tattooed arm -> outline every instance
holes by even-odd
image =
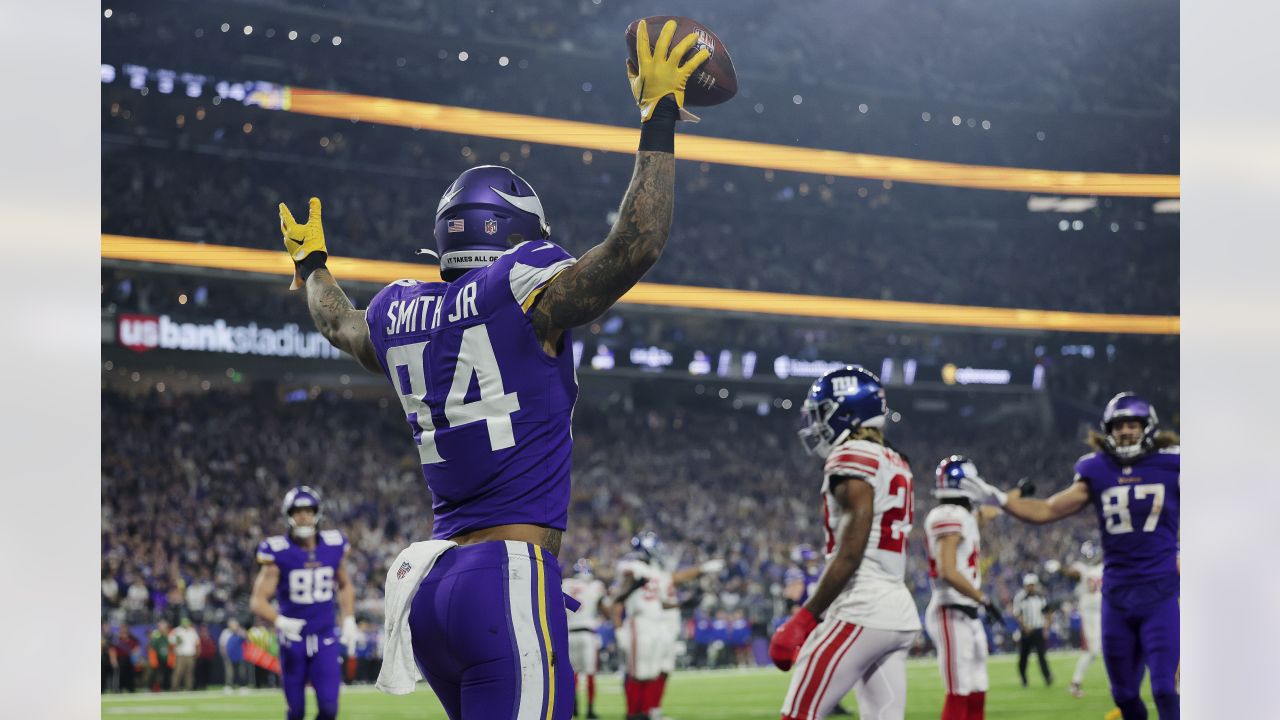
[[[318,330],[337,348],[353,356],[367,370],[376,374],[382,373],[370,335],[364,311],[356,309],[327,268],[320,267],[310,274],[306,281],[307,302],[311,316]]]
[[[641,150],[637,154],[633,177],[620,207],[618,217],[605,240],[585,253],[576,263],[557,275],[542,294],[532,312],[531,319],[540,340],[551,355],[564,330],[587,323],[599,317],[643,277],[659,258],[668,238],[672,221],[675,185],[675,159],[673,153]]]

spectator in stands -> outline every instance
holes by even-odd
[[[103,622],[100,643],[101,667],[101,689],[104,694],[118,689],[118,661],[114,641],[115,631],[108,624]]]
[[[199,573],[198,578],[187,585],[185,593],[185,603],[187,612],[192,621],[198,623],[205,621],[205,612],[208,599],[213,591],[214,587],[210,577],[210,571],[206,568],[202,568]]]
[[[214,661],[218,656],[218,648],[217,644],[211,635],[207,624],[201,623],[198,627],[198,647],[194,675],[195,689],[200,690],[206,689],[210,682]]]
[[[126,611],[126,622],[130,624],[138,624],[151,619],[146,615],[150,605],[150,592],[141,577],[126,573],[125,577],[128,585],[126,597],[122,604]]]
[[[230,618],[219,637],[218,644],[224,667],[224,692],[231,693],[238,687],[246,686],[244,655],[245,631],[236,619]]]
[[[113,638],[113,645],[118,675],[117,688],[119,692],[135,693],[137,670],[141,660],[140,649],[141,645],[133,635],[128,626],[122,625],[118,629]]]
[[[150,687],[152,692],[159,692],[169,688],[174,660],[169,636],[170,632],[170,624],[165,620],[161,619],[157,623],[155,628],[150,632],[148,646],[148,669],[146,682]]]
[[[170,688],[174,690],[191,690],[194,686],[194,672],[196,659],[199,651],[199,637],[189,618],[183,617],[180,622],[169,634],[169,639],[174,660],[173,665],[173,671]]]

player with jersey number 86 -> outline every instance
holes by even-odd
[[[354,615],[354,588],[346,568],[347,540],[339,530],[319,528],[323,517],[320,492],[308,486],[300,486],[287,491],[281,507],[289,528],[287,534],[267,537],[258,545],[257,558],[260,568],[254,583],[250,604],[252,612],[277,628],[279,639],[281,683],[286,701],[286,719],[303,720],[305,705],[305,688],[308,683],[313,687],[317,702],[317,720],[332,720],[337,717],[341,670],[338,642],[346,646],[352,654],[359,635]],[[341,634],[337,634],[334,617],[335,601],[342,619]]]
[[[433,500],[433,540],[413,544],[392,562],[386,580],[386,647],[377,687],[394,695],[412,692],[420,669],[451,718],[568,718],[573,710],[573,671],[568,665],[568,632],[557,556],[570,502],[571,418],[577,391],[569,330],[597,319],[637,282],[659,258],[670,234],[675,196],[675,134],[688,78],[710,55],[704,49],[685,59],[698,36],[674,38],[675,22],[664,25],[652,53],[635,70],[643,104],[634,174],[605,240],[576,259],[556,243],[539,196],[523,178],[503,166],[469,168],[446,188],[435,213],[435,249],[422,252],[439,257],[441,282],[401,279],[380,291],[365,310],[356,310],[329,270],[319,199],[312,198],[306,223],[298,223],[282,203],[279,209],[285,248],[295,265],[294,288],[305,287],[310,316],[327,339],[371,371],[384,376],[398,396]],[[449,598],[468,597],[465,603],[443,602]]]
[[[883,386],[874,374],[857,365],[831,371],[813,383],[803,404],[801,438],[810,452],[824,460],[821,494],[827,564],[809,598],[774,634],[769,650],[772,661],[784,671],[795,667],[781,713],[784,720],[807,720],[826,717],[849,690],[855,690],[861,717],[900,719],[905,714],[906,656],[921,627],[914,600],[904,581],[907,540],[913,517],[913,476],[906,460],[886,442],[884,430],[888,410]]]
[[[1101,648],[1114,700],[1125,720],[1145,720],[1148,710],[1139,695],[1145,667],[1150,670],[1152,695],[1161,720],[1176,720],[1180,713],[1177,674],[1180,659],[1179,594],[1180,446],[1176,433],[1160,430],[1156,408],[1133,392],[1121,392],[1111,399],[1104,410],[1099,432],[1091,432],[1088,441],[1093,451],[1077,460],[1072,485],[1044,500],[1030,498],[1025,486],[1008,492],[984,483],[984,495],[1015,517],[1031,523],[1048,523],[1073,515],[1092,504],[1101,529],[1103,555],[1101,622]]]

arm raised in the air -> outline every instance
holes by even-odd
[[[637,154],[633,176],[622,202],[617,219],[605,240],[589,250],[574,264],[557,275],[542,294],[532,312],[531,319],[540,339],[546,344],[554,345],[563,331],[595,320],[640,280],[659,258],[669,236],[673,213],[675,186],[675,159],[673,153],[641,150]]]
[[[531,318],[544,347],[554,347],[563,331],[590,322],[605,312],[656,263],[667,241],[672,221],[675,186],[674,132],[684,101],[687,78],[711,55],[705,47],[687,61],[682,60],[698,38],[691,32],[672,47],[677,24],[671,19],[665,23],[651,50],[646,22],[637,25],[637,64],[627,66],[633,95],[641,109],[642,129],[633,175],[618,212],[618,217],[605,240],[584,254],[576,264],[560,273],[548,286],[537,303]]]
[[[286,250],[295,264],[295,274],[291,290],[305,286],[309,311],[316,327],[333,346],[351,355],[366,369],[374,373],[381,372],[364,313],[356,309],[325,265],[328,256],[321,217],[322,209],[320,199],[312,197],[310,201],[307,222],[298,224],[284,203],[279,204],[280,226]]]
[[[351,355],[368,371],[379,375],[382,371],[379,365],[364,310],[357,310],[327,268],[319,268],[310,274],[305,282],[309,312],[317,328],[333,346]]]

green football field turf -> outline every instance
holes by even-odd
[[[1085,681],[1085,699],[1075,699],[1066,690],[1078,655],[1074,653],[1056,653],[1049,655],[1056,684],[1045,688],[1033,658],[1029,668],[1030,688],[1022,688],[1016,672],[1016,658],[1005,655],[992,658],[988,667],[991,683],[987,704],[987,718],[1016,718],[1023,720],[1078,718],[1101,720],[1112,707],[1100,658],[1091,665]],[[733,718],[778,718],[789,675],[769,668],[759,669],[677,673],[669,682],[663,711],[675,720],[713,720]],[[283,695],[277,690],[227,695],[216,689],[208,692],[103,696],[102,717],[180,718],[184,720],[228,720],[280,718],[284,715]],[[401,697],[386,696],[365,685],[343,688],[339,717],[343,720],[442,720],[446,717],[428,687],[420,683],[418,692]],[[909,660],[907,719],[939,718],[944,694],[934,659]],[[597,712],[604,718],[623,718],[625,707],[617,675],[597,677]],[[314,715],[314,699],[308,690],[308,719]],[[1143,689],[1152,718],[1156,717],[1147,687]],[[856,703],[850,694],[844,705],[856,713]]]

